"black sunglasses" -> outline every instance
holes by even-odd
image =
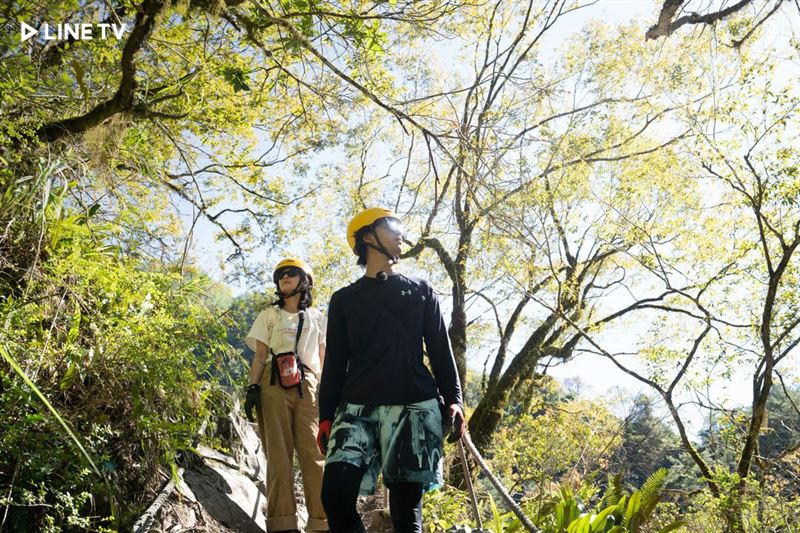
[[[280,279],[286,275],[290,277],[295,277],[301,275],[302,271],[299,267],[290,266],[288,267],[284,267],[274,272],[273,281],[277,284]]]

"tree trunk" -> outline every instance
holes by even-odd
[[[453,296],[453,309],[451,315],[451,323],[448,329],[448,332],[460,380],[462,385],[462,390],[466,385],[466,358],[467,342],[466,337],[467,321],[465,307],[465,299],[457,287],[458,283],[454,283],[452,292]]]
[[[466,306],[466,263],[471,248],[472,226],[465,226],[461,231],[458,250],[451,275],[452,283],[453,309],[451,315],[451,322],[448,332],[463,391],[466,386],[466,377],[467,365],[466,361],[467,341],[466,331],[467,327]]]
[[[520,383],[534,376],[537,364],[543,353],[543,342],[556,323],[557,318],[556,314],[551,314],[530,336],[520,351],[513,359],[511,363],[494,386],[488,388],[469,420],[469,430],[473,441],[482,454],[490,443],[499,424],[504,410],[508,405],[511,394]]]

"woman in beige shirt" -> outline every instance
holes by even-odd
[[[247,417],[252,421],[255,406],[260,434],[267,458],[267,527],[270,532],[298,532],[294,488],[293,455],[296,450],[304,484],[304,493],[309,516],[307,526],[307,531],[328,531],[328,524],[320,499],[320,495],[324,458],[316,446],[316,436],[318,429],[318,414],[317,391],[325,349],[326,318],[322,313],[311,308],[313,280],[311,270],[303,260],[296,258],[287,258],[278,263],[273,273],[278,299],[273,305],[260,312],[246,338],[246,343],[256,353],[251,367],[245,406]],[[292,361],[302,367],[303,381],[295,387],[284,388],[281,383],[276,357],[293,352],[298,359]]]

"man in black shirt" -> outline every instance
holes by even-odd
[[[356,511],[356,496],[373,492],[380,472],[390,493],[390,509],[395,532],[422,532],[422,493],[442,484],[442,413],[453,420],[452,440],[460,438],[464,422],[460,382],[437,297],[427,281],[407,277],[392,271],[401,254],[402,230],[399,219],[389,209],[373,208],[358,214],[348,225],[348,244],[359,257],[358,264],[366,267],[365,276],[334,293],[329,306],[326,355],[320,387],[320,427],[318,438],[320,449],[327,454],[321,498],[333,533],[364,532],[364,527]],[[423,341],[433,373],[428,370],[423,361]],[[442,395],[447,410],[441,413],[438,398]]]

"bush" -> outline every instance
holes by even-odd
[[[159,484],[181,451],[189,447],[210,407],[208,398],[217,385],[203,378],[228,355],[224,329],[204,301],[205,280],[198,278],[188,281],[166,269],[156,269],[110,245],[116,226],[91,219],[98,209],[72,212],[64,198],[69,184],[27,194],[47,180],[22,180],[7,190],[0,208],[15,203],[15,219],[7,220],[2,249],[11,250],[10,241],[31,242],[30,234],[38,234],[40,248],[32,259],[27,253],[4,261],[6,275],[0,282],[0,316],[4,324],[1,345],[4,360],[0,367],[0,417],[4,425],[0,438],[0,486],[4,487],[1,504],[8,507],[4,528],[13,531],[100,530],[129,524],[142,509],[149,490]],[[47,408],[35,391],[52,403],[52,409]],[[32,381],[33,388],[22,379],[22,373]]]

